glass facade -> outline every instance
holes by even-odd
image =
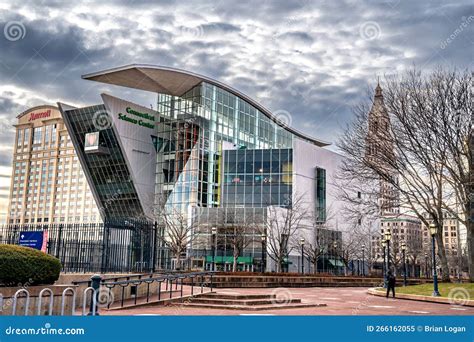
[[[106,112],[105,105],[93,106],[65,111],[70,126],[71,137],[75,142],[76,148],[84,160],[87,172],[94,185],[94,190],[99,200],[98,205],[106,219],[118,218],[122,217],[129,218],[142,218],[144,215],[135,187],[130,177],[130,173],[112,127],[101,129],[99,135],[99,144],[102,149],[103,153],[83,153],[85,145],[85,138],[88,133],[96,132],[97,128],[94,124],[94,114]]]
[[[326,211],[326,170],[322,168],[316,168],[316,207],[315,213],[317,220],[321,222],[325,222],[327,214]]]
[[[241,149],[237,150],[229,150],[223,151],[223,163],[222,202],[223,206],[252,207],[263,207],[271,205],[283,206],[287,206],[291,204],[292,184],[292,149],[270,149],[266,150],[258,149],[254,150]]]
[[[283,204],[285,194],[291,193],[291,158],[292,134],[276,124],[274,121],[242,99],[216,86],[203,82],[179,97],[162,94],[158,94],[158,112],[163,116],[159,131],[157,144],[160,148],[157,158],[156,193],[165,194],[168,206],[184,209],[191,204],[201,207],[218,207],[225,201],[244,203],[248,205],[257,206],[274,203]],[[265,177],[258,176],[258,170],[246,171],[246,175],[254,177],[256,171],[260,182],[271,179],[281,179],[283,172],[286,182],[281,188],[260,186],[260,192],[250,199],[250,189],[246,197],[244,188],[243,196],[231,196],[232,186],[226,182],[225,173],[232,174],[224,168],[222,155],[227,154],[231,159],[231,153],[225,149],[230,145],[240,149],[247,149],[243,158],[272,164],[272,158],[287,164],[285,173],[280,169],[278,173],[268,169]],[[272,155],[271,149],[278,151]],[[223,192],[223,186],[228,188]]]

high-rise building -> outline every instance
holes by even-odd
[[[372,236],[372,254],[375,262],[382,265],[384,254],[382,243],[385,233],[390,232],[391,236],[390,243],[390,256],[391,268],[395,269],[400,274],[403,269],[403,259],[402,244],[406,245],[406,258],[409,275],[413,276],[419,274],[421,261],[424,254],[422,233],[421,228],[421,222],[418,218],[408,215],[396,215],[392,216],[385,216],[380,219],[380,234]],[[387,259],[387,255],[385,255],[385,262]]]
[[[365,157],[367,162],[373,165],[385,177],[380,177],[378,189],[379,193],[379,198],[378,203],[381,216],[392,216],[399,213],[399,194],[397,189],[392,183],[398,181],[398,174],[394,168],[395,158],[393,143],[393,139],[391,135],[391,125],[389,115],[385,106],[381,86],[377,84],[372,106],[368,116],[368,131],[366,139],[366,152]]]
[[[14,224],[47,223],[66,223],[97,222],[101,220],[97,206],[93,198],[60,113],[57,107],[46,105],[31,108],[18,115],[17,119],[11,183],[7,219],[7,223]]]
[[[379,224],[379,233],[372,236],[371,251],[376,266],[386,264],[388,256],[383,260],[382,242],[384,233],[390,232],[392,237],[390,254],[391,266],[395,270],[400,269],[400,262],[402,258],[401,246],[403,242],[407,247],[407,261],[413,261],[412,274],[419,271],[419,260],[422,250],[421,221],[414,217],[400,213],[400,195],[396,185],[399,177],[396,167],[396,159],[390,119],[384,100],[381,85],[377,84],[371,109],[368,115],[368,132],[366,138],[366,161],[376,168],[380,176],[375,193],[377,192],[379,213],[377,220]]]

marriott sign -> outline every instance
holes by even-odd
[[[47,111],[35,113],[31,113],[29,118],[28,121],[33,121],[37,119],[43,118],[47,118],[51,116],[51,110],[47,110]]]

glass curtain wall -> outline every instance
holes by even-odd
[[[176,122],[176,126],[168,128],[169,133],[167,137],[161,136],[164,140],[163,144],[172,144],[177,151],[159,153],[156,178],[158,190],[163,189],[167,194],[167,205],[178,206],[182,207],[190,203],[203,207],[217,207],[222,205],[221,193],[223,166],[222,167],[223,142],[232,143],[237,148],[251,150],[292,149],[292,134],[279,126],[264,114],[240,98],[216,86],[203,82],[180,97],[158,94],[158,111],[172,122]],[[174,186],[172,182],[167,182],[160,170],[167,170],[163,163],[170,164],[172,159],[175,166],[179,166],[174,158],[181,147],[176,145],[176,140],[181,138],[183,131],[189,132],[190,128],[195,136],[192,145],[194,151],[188,150],[193,164],[190,168],[196,171],[196,176],[182,184],[183,179],[173,178]],[[174,192],[181,192],[184,185],[191,201],[186,197],[175,195]],[[264,156],[271,158],[270,154]],[[173,167],[168,165],[168,170]]]

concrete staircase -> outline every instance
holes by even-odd
[[[223,294],[213,292],[193,297],[182,303],[174,303],[171,305],[176,305],[188,307],[223,309],[242,310],[254,311],[279,309],[302,308],[326,306],[326,304],[320,303],[303,303],[299,298],[285,298],[281,300],[274,294]]]

